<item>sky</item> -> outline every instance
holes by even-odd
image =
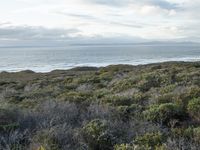
[[[104,43],[111,43],[120,42],[124,43],[154,41],[166,41],[183,42],[187,41],[196,42],[200,42],[200,0],[2,0],[0,3],[0,46],[21,45],[61,45],[64,43]]]

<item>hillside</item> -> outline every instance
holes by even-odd
[[[165,63],[135,66],[127,65],[118,65],[99,68],[87,67],[76,68],[69,70],[56,70],[49,73],[36,73],[28,70],[23,72],[11,73],[4,72],[0,73],[0,149],[11,150],[36,150],[40,147],[46,150],[198,150],[200,146],[200,62],[189,63],[183,62],[169,62]]]

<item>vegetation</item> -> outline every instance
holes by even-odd
[[[195,120],[200,121],[200,96],[199,98],[195,98],[190,101],[189,102],[188,107],[188,111],[192,118],[197,119]]]
[[[200,62],[189,63],[183,62],[169,62],[163,63],[137,66],[123,65],[110,66],[101,68],[85,67],[75,68],[67,71],[61,70],[56,70],[49,73],[35,73],[31,71],[26,71],[14,73],[4,72],[0,73],[0,149],[5,150],[108,150],[198,150],[200,146]]]

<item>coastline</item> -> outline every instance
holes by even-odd
[[[122,63],[116,64],[118,63],[111,64],[113,63],[109,64],[98,64],[90,65],[92,64],[88,65],[76,65],[69,67],[56,68],[52,69],[42,69],[42,67],[41,67],[37,69],[28,69],[30,68],[24,69],[19,69],[11,70],[13,69],[4,70],[0,71],[0,73],[5,72],[12,73],[23,72],[30,71],[36,73],[48,73],[53,72],[58,70],[61,71],[76,70],[76,68],[105,68],[111,66],[116,66],[123,65],[127,66],[126,65],[138,67],[136,66],[144,66],[160,64],[181,63],[198,63],[200,62],[200,58],[198,59],[193,60],[191,61],[187,60],[183,61],[185,60],[178,61],[180,60],[172,61],[159,61],[161,62],[157,61],[148,63],[143,62],[145,63],[138,62],[138,63],[131,64],[133,63]]]

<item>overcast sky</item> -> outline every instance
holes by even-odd
[[[3,46],[12,44],[21,45],[36,44],[40,43],[44,44],[53,43],[58,44],[64,42],[72,42],[81,40],[84,41],[110,39],[107,41],[112,41],[112,39],[124,41],[132,41],[139,42],[144,40],[151,41],[189,41],[200,42],[200,0],[0,0],[0,46]]]

